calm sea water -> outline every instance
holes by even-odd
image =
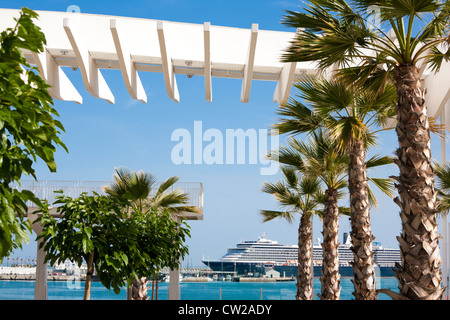
[[[181,300],[294,300],[296,292],[296,282],[253,283],[231,282],[230,281],[218,282],[217,281],[204,283],[180,283]],[[84,293],[84,282],[48,281],[48,300],[82,300]],[[34,281],[0,281],[0,300],[34,300]],[[113,291],[109,291],[98,282],[93,282],[91,290],[91,300],[126,300],[126,290],[121,290],[120,294],[116,295]],[[353,285],[350,278],[341,278],[341,300],[353,300]],[[399,292],[396,278],[379,278],[377,284],[377,288],[384,288]],[[168,294],[168,283],[160,283],[158,293],[159,300],[167,300]],[[314,283],[315,295],[320,291],[320,282],[318,278],[314,278]],[[379,300],[391,300],[388,296],[380,293]]]

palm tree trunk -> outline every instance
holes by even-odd
[[[321,300],[340,300],[340,279],[339,268],[338,249],[339,243],[338,238],[339,222],[338,199],[338,193],[336,189],[328,189],[325,191],[326,195],[326,200],[323,217],[323,241],[322,245],[323,251],[322,275],[320,279],[321,283],[321,294],[318,294]]]
[[[94,256],[94,252],[91,252],[89,255],[87,263],[87,272],[85,281],[85,285],[84,300],[90,300],[90,295],[92,279],[93,274],[94,270],[94,264],[93,266]]]
[[[312,261],[313,257],[312,246],[312,229],[311,216],[302,213],[298,231],[298,261],[297,284],[297,289],[296,300],[313,300],[313,272]]]
[[[374,238],[371,232],[369,202],[368,183],[365,160],[366,160],[366,154],[363,140],[355,140],[351,147],[349,155],[349,165],[348,174],[351,214],[351,228],[352,250],[354,255],[353,268],[353,282],[355,290],[353,294],[357,300],[377,300],[376,285],[374,265],[374,254],[372,245]]]
[[[148,292],[148,285],[149,285],[147,277],[140,277],[139,279],[135,279],[133,276],[131,287],[131,300],[148,300],[147,294]]]
[[[407,299],[441,300],[444,289],[441,287],[442,281],[440,268],[441,260],[440,256],[438,227],[436,217],[436,205],[437,191],[434,185],[434,173],[431,163],[430,133],[427,113],[424,98],[425,94],[421,87],[419,70],[415,66],[405,65],[397,68],[394,75],[398,94],[398,121],[396,129],[399,142],[397,153],[398,158],[396,162],[400,170],[397,187],[400,198],[393,199],[401,209],[400,215],[402,223],[402,234],[397,238],[400,244],[401,258],[401,265],[397,264],[396,276],[399,281],[400,293]]]

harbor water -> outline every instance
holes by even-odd
[[[180,283],[181,300],[295,300],[296,288],[296,281],[280,282],[254,282],[210,281],[212,282]],[[84,292],[84,281],[48,281],[48,300],[82,300]],[[34,281],[1,280],[0,283],[0,300],[34,300]],[[117,295],[111,290],[106,289],[100,282],[93,282],[91,289],[91,300],[126,300],[126,292],[125,288]],[[353,285],[350,278],[341,278],[341,300],[353,300]],[[398,292],[398,284],[396,278],[379,278],[377,281],[377,288],[389,289]],[[159,282],[158,297],[159,300],[167,300],[168,294],[168,282]],[[315,298],[320,291],[320,282],[318,278],[314,278],[314,282]],[[381,293],[378,297],[379,300],[391,300],[388,296]],[[151,295],[151,285],[149,288],[149,295]]]

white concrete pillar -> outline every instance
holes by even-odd
[[[43,240],[39,239],[37,242],[37,249],[36,270],[35,293],[35,300],[48,300],[47,272],[47,263],[45,263],[45,252],[43,248],[39,248]],[[37,214],[28,214],[28,219],[32,224],[32,229],[38,237],[42,231],[42,227],[40,223],[32,223],[38,218]]]
[[[179,276],[180,274],[179,269],[173,269],[175,270],[170,270],[169,276],[170,276],[169,282],[168,295],[168,300],[180,300],[180,295]]]

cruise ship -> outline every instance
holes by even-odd
[[[262,234],[257,241],[243,241],[237,244],[235,248],[230,248],[224,256],[218,260],[201,259],[203,263],[214,271],[223,272],[234,272],[238,275],[258,274],[263,275],[268,270],[273,269],[280,272],[280,276],[291,277],[296,276],[297,272],[298,245],[286,245],[280,244],[276,241],[267,239],[265,234]],[[374,241],[373,245],[376,275],[382,277],[390,277],[394,276],[393,268],[396,262],[400,262],[400,249],[385,248],[379,243]],[[340,274],[344,277],[349,277],[353,276],[353,269],[350,263],[353,261],[353,254],[351,249],[350,237],[348,233],[344,233],[343,243],[339,245],[338,251],[340,267]],[[314,276],[320,276],[322,263],[322,248],[319,238],[317,242],[313,247]]]

